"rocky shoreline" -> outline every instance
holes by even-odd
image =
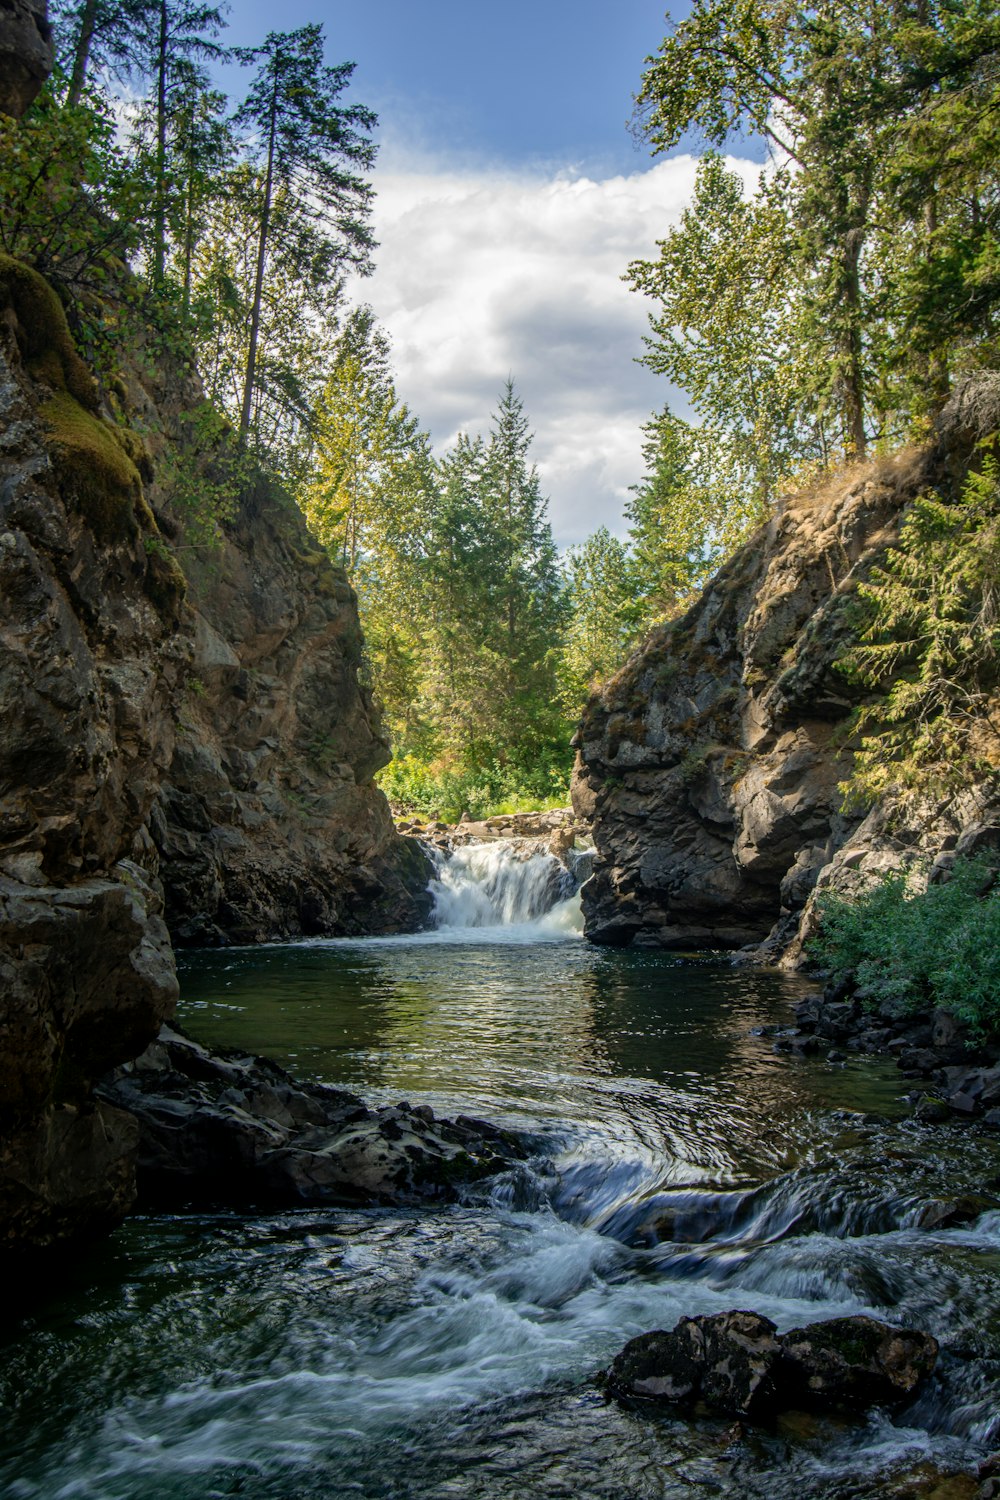
[[[949,1012],[928,1008],[903,1014],[890,1002],[877,1002],[849,980],[839,980],[795,1003],[793,1025],[774,1027],[774,1050],[804,1056],[825,1054],[829,1062],[843,1061],[847,1053],[878,1054],[894,1058],[904,1080],[910,1084],[907,1096],[916,1118],[929,1124],[950,1120],[975,1120],[991,1129],[1000,1130],[1000,1035],[976,1037]]]
[[[453,1120],[437,1118],[428,1106],[403,1102],[374,1109],[351,1092],[296,1080],[270,1060],[235,1051],[212,1052],[173,1026],[163,1026],[158,1037],[136,1060],[119,1067],[97,1090],[103,1102],[134,1117],[138,1131],[136,1183],[138,1210],[226,1205],[244,1210],[309,1206],[407,1206],[455,1198],[465,1186],[509,1169],[529,1153],[523,1140],[484,1121],[463,1116]]]

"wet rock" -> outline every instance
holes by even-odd
[[[973,1222],[982,1214],[998,1207],[998,1200],[977,1194],[965,1194],[954,1197],[932,1200],[923,1205],[915,1221],[916,1227],[923,1229],[936,1229]]]
[[[671,1332],[658,1331],[632,1339],[615,1359],[607,1375],[606,1389],[616,1398],[626,1401],[661,1401],[680,1404],[700,1400],[713,1409],[744,1416],[764,1415],[776,1406],[774,1374],[781,1356],[773,1322],[752,1312],[736,1311],[709,1317],[683,1318]]]
[[[131,1065],[121,1068],[101,1088],[102,1097],[138,1120],[138,1186],[141,1205],[213,1204],[291,1206],[306,1204],[405,1204],[454,1196],[460,1186],[503,1170],[525,1154],[516,1138],[481,1121],[436,1119],[429,1107],[403,1104],[371,1110],[353,1093],[299,1083],[270,1061],[238,1054],[218,1055],[166,1026],[155,1043]]]
[[[705,1359],[704,1338],[700,1319],[682,1318],[672,1332],[657,1330],[633,1338],[615,1359],[606,1375],[605,1386],[610,1394],[623,1401],[663,1401],[678,1403],[693,1401],[700,1392]]]
[[[919,1098],[913,1110],[914,1118],[924,1123],[935,1124],[943,1123],[952,1116],[947,1102],[938,1096],[931,1094],[925,1094]]]
[[[827,1320],[778,1334],[773,1323],[754,1312],[738,1311],[707,1317],[683,1318],[671,1332],[656,1331],[631,1340],[614,1360],[604,1379],[608,1394],[626,1403],[663,1402],[689,1406],[699,1401],[711,1410],[760,1420],[782,1410],[860,1411],[872,1406],[898,1406],[911,1397],[935,1367],[938,1349],[935,1339],[921,1332],[898,1328],[864,1316]]]
[[[780,1336],[785,1362],[783,1376],[790,1403],[837,1409],[863,1409],[875,1405],[898,1405],[911,1396],[934,1368],[939,1348],[935,1339],[922,1332],[897,1328],[862,1315],[814,1323]]]

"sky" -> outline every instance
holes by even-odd
[[[262,0],[233,0],[227,41],[250,46],[271,29],[289,30],[317,19],[324,23],[328,62],[356,62],[350,97],[373,107],[380,117],[374,229],[379,243],[374,274],[350,288],[354,299],[369,302],[391,337],[398,392],[420,418],[440,453],[460,431],[484,431],[507,376],[513,376],[535,435],[533,448],[558,545],[578,543],[601,524],[622,535],[628,489],[642,477],[641,425],[670,395],[664,381],[637,364],[650,306],[620,280],[631,259],[650,258],[692,192],[695,163],[687,154],[654,161],[626,128],[646,56],[655,50],[666,29],[663,0],[367,0],[348,8],[311,0],[285,0],[278,14]],[[237,73],[226,78],[234,95],[244,83]],[[686,2],[670,9],[676,20],[688,9]]]

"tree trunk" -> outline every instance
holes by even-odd
[[[167,76],[168,36],[168,0],[159,0],[159,27],[157,65],[157,136],[156,159],[155,235],[153,281],[155,288],[159,289],[164,281],[166,246],[166,188]]]
[[[864,422],[865,404],[863,357],[862,305],[860,275],[860,258],[864,235],[863,229],[852,229],[845,234],[842,267],[842,294],[847,315],[841,374],[845,445],[848,458],[860,462],[866,457],[867,441]]]
[[[259,339],[262,292],[267,250],[273,188],[276,129],[278,111],[279,61],[275,58],[265,186],[261,217],[250,331],[239,433],[239,447],[245,448],[250,425],[256,370],[257,347]]]
[[[80,101],[85,83],[88,63],[95,27],[97,7],[97,0],[86,0],[81,16],[81,25],[74,56],[67,101],[70,106],[76,106]]]

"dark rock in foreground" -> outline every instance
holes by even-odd
[[[869,1407],[899,1405],[913,1395],[935,1366],[939,1346],[931,1336],[914,1330],[901,1329],[861,1315],[818,1322],[780,1334],[768,1319],[750,1311],[734,1311],[716,1315],[682,1319],[671,1332],[655,1331],[632,1339],[612,1362],[605,1384],[611,1396],[628,1403],[663,1402],[674,1404],[702,1403],[711,1410],[761,1420],[781,1410],[806,1409],[860,1411]]]
[[[505,1169],[526,1153],[514,1138],[484,1122],[463,1117],[453,1120],[436,1119],[429,1107],[403,1104],[372,1110],[351,1093],[296,1081],[273,1062],[240,1054],[217,1055],[166,1026],[157,1041],[133,1063],[119,1070],[100,1089],[104,1099],[136,1116],[139,1125],[138,1184],[140,1205],[204,1204],[289,1206],[331,1204],[402,1205],[454,1196],[459,1186]]]

